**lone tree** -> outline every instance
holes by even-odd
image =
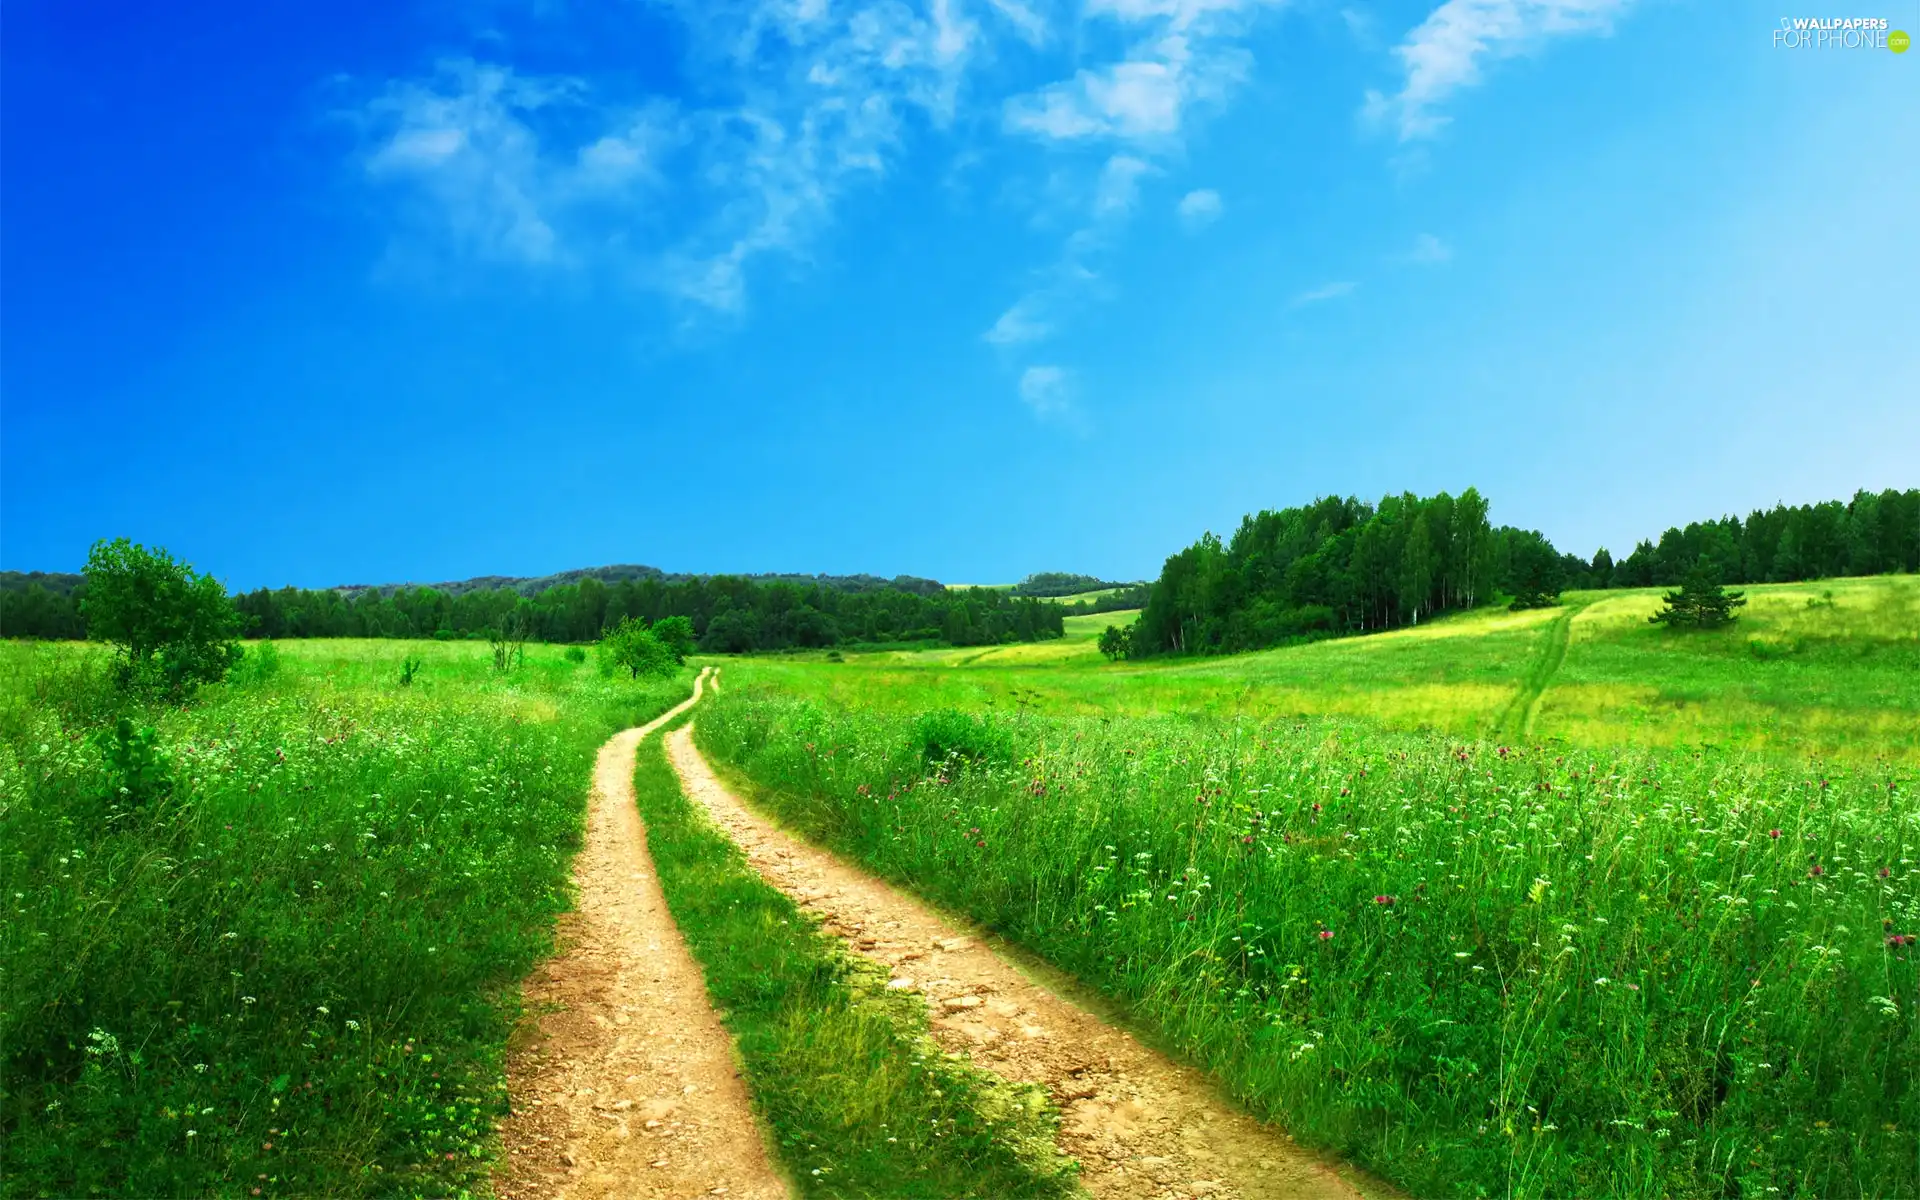
[[[627,669],[630,678],[639,678],[642,674],[671,676],[681,665],[671,648],[646,627],[645,623],[630,617],[625,617],[604,635],[598,647],[602,672],[611,673],[618,669]]]
[[[85,593],[80,605],[90,639],[111,643],[116,649],[115,678],[125,687],[156,691],[177,698],[191,693],[200,683],[221,681],[244,653],[237,639],[245,624],[218,580],[174,559],[165,549],[151,550],[121,538],[94,543],[84,569]]]
[[[1666,593],[1663,599],[1663,609],[1648,619],[1651,623],[1662,624],[1674,629],[1708,629],[1726,627],[1736,619],[1735,609],[1748,603],[1742,593],[1725,591],[1711,571],[1697,565],[1688,575],[1680,591]]]
[[[1132,627],[1120,627],[1109,624],[1101,634],[1097,643],[1099,651],[1111,662],[1129,656],[1132,640]]]

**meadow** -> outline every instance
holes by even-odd
[[[186,706],[130,705],[107,682],[102,649],[7,643],[0,656],[0,884],[9,917],[0,930],[0,1045],[4,1054],[0,1188],[6,1195],[453,1195],[485,1191],[505,1096],[501,1057],[518,1012],[518,981],[550,948],[554,915],[569,906],[568,868],[580,838],[593,753],[609,733],[651,717],[688,694],[691,676],[638,683],[604,678],[557,647],[532,647],[518,670],[496,673],[482,644],[335,641],[252,647],[237,674]],[[420,663],[408,686],[399,682],[409,657]]]
[[[1345,1154],[1419,1195],[1898,1196],[1920,1192],[1920,967],[1911,938],[1920,930],[1920,825],[1909,798],[1920,780],[1910,768],[1871,764],[1811,768],[1745,753],[1513,749],[1326,718],[1280,721],[859,711],[795,698],[740,675],[695,724],[702,749],[749,780],[759,801],[799,831],[1012,939],[1117,1000],[1144,1026],[1302,1140]]]
[[[1647,623],[1662,589],[1568,592],[1557,607],[1516,612],[1485,607],[1405,629],[1226,657],[1106,664],[1092,642],[1102,628],[1130,620],[1126,612],[1067,617],[1065,638],[1036,644],[847,654],[844,663],[824,664],[816,654],[754,659],[746,669],[754,679],[831,704],[919,711],[943,707],[1003,710],[1036,707],[1057,715],[1204,715],[1217,718],[1356,717],[1391,728],[1518,741],[1521,737],[1591,746],[1712,746],[1920,764],[1920,576],[1896,576],[1752,586],[1741,618],[1729,629],[1676,635]]]
[[[1140,666],[1102,662],[1090,640],[1113,616],[1070,618],[1066,639],[1042,646],[753,660],[728,667],[729,689],[696,723],[701,746],[792,827],[1014,940],[1120,1002],[1132,1018],[1304,1140],[1346,1154],[1419,1195],[1894,1196],[1920,1194],[1920,981],[1915,958],[1920,915],[1920,580],[1896,577],[1757,587],[1732,630],[1680,636],[1647,625],[1658,591],[1573,593],[1556,609],[1462,613],[1418,628],[1236,657]]]

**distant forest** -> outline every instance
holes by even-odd
[[[1011,589],[1014,595],[1038,597],[1064,597],[1089,592],[1130,586],[1122,582],[1106,581],[1094,576],[1060,572],[1040,572],[1029,575]]]
[[[335,589],[261,589],[234,598],[256,637],[479,637],[513,623],[540,640],[585,643],[624,617],[688,616],[705,650],[734,651],[917,641],[980,645],[1060,637],[1065,614],[1144,608],[1131,633],[1130,654],[1222,653],[1405,625],[1500,599],[1547,604],[1563,589],[1678,585],[1697,568],[1731,585],[1920,570],[1920,489],[1857,492],[1852,500],[1772,509],[1669,529],[1616,562],[1605,548],[1588,560],[1558,551],[1541,533],[1489,524],[1487,500],[1472,488],[1458,496],[1388,496],[1376,505],[1339,497],[1247,517],[1228,543],[1210,535],[1168,559],[1158,582],[1069,607],[1043,596],[1056,587],[1063,596],[1117,584],[1058,572],[1029,576],[1013,593],[983,589],[947,590],[935,581],[903,576],[675,576],[644,566],[601,567],[531,579],[492,576],[445,585],[359,585]],[[82,577],[72,574],[0,572],[0,637],[78,639],[87,634],[77,605]]]
[[[1489,524],[1487,501],[1471,487],[1460,496],[1388,496],[1375,506],[1352,498],[1327,497],[1309,505],[1247,516],[1228,543],[1211,534],[1169,558],[1126,645],[1129,655],[1232,653],[1312,638],[1393,628],[1508,597],[1521,606],[1551,602],[1563,589],[1677,585],[1698,568],[1729,585],[1920,570],[1920,489],[1857,492],[1852,501],[1776,508],[1667,530],[1657,543],[1644,541],[1617,564],[1604,547],[1590,560],[1559,552],[1541,533]]]
[[[426,586],[344,589],[261,589],[233,597],[252,638],[330,637],[475,638],[509,628],[535,641],[590,642],[627,616],[652,622],[671,615],[691,618],[702,649],[720,652],[829,647],[853,643],[937,641],[958,645],[986,645],[1060,637],[1064,610],[1056,603],[988,590],[903,587],[872,577],[838,577],[847,587],[723,576],[672,580],[658,573],[606,583],[584,572],[577,582],[554,584],[529,597],[507,580],[501,586],[452,592]],[[77,605],[82,577],[8,574],[0,579],[0,632],[9,637],[80,638],[86,633]]]

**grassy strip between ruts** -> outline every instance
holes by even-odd
[[[1018,1087],[942,1053],[927,1034],[925,1009],[919,998],[887,991],[881,970],[841,951],[786,895],[761,878],[732,841],[686,799],[656,735],[640,745],[634,783],[650,849],[671,913],[705,972],[708,992],[736,1040],[756,1106],[773,1131],[779,1155],[802,1193],[811,1196],[1063,1196],[1077,1193],[1075,1169],[1054,1148],[1055,1114],[1038,1089]]]

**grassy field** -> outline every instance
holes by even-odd
[[[452,1195],[485,1190],[504,1093],[501,1054],[516,1014],[519,978],[548,950],[553,917],[569,904],[568,866],[580,839],[592,755],[608,733],[659,713],[690,690],[687,677],[650,684],[605,680],[555,647],[533,647],[520,670],[494,674],[483,643],[307,642],[251,651],[236,679],[205,690],[193,706],[133,708],[137,745],[113,765],[110,729],[123,704],[103,679],[100,651],[71,646],[0,645],[0,887],[9,917],[1,927],[0,1040],[5,1066],[0,1112],[0,1190],[9,1195]],[[138,727],[155,726],[158,757],[139,762]],[[398,684],[404,656],[425,660],[410,688]]]
[[[1647,625],[1657,592],[1573,593],[1553,610],[1471,612],[1409,630],[1228,658],[1108,664],[1094,639],[1130,612],[1071,617],[1060,640],[1010,646],[782,655],[726,662],[728,690],[698,721],[702,745],[750,779],[786,821],[876,870],[1004,933],[1105,993],[1258,1111],[1424,1195],[1920,1195],[1919,931],[1920,579],[1888,578],[1760,587],[1732,630],[1680,636]],[[550,948],[597,745],[686,695],[687,677],[647,685],[607,679],[549,646],[502,674],[474,642],[326,641],[254,647],[236,675],[186,706],[125,707],[94,648],[0,644],[0,950],[0,1192],[7,1194],[456,1195],[486,1192],[518,980]],[[672,905],[739,1040],[756,1097],[809,1191],[880,1189],[1047,1193],[1067,1189],[1034,1126],[966,1066],[930,1058],[904,1001],[879,995],[689,810],[654,749],[642,755],[638,789]],[[952,1126],[952,1140],[875,1142],[861,1113],[875,1105]]]
[[[902,884],[971,916],[1107,993],[1258,1112],[1424,1196],[1910,1196],[1920,1192],[1920,965],[1909,937],[1920,931],[1920,825],[1912,769],[1870,762],[1814,769],[1753,752],[1514,749],[1342,720],[1045,715],[1035,710],[917,715],[899,705],[895,671],[846,672],[846,689],[868,680],[867,703],[821,704],[787,692],[788,672],[739,671],[695,725],[704,750],[748,776],[783,821]]]
[[[1552,610],[1471,612],[1409,630],[1227,658],[1108,665],[1092,640],[1127,613],[1071,618],[1065,639],[1048,645],[745,661],[728,667],[729,691],[697,724],[703,747],[749,777],[786,821],[878,871],[998,930],[1107,993],[1261,1112],[1425,1195],[1902,1196],[1920,1194],[1920,983],[1911,936],[1920,931],[1920,818],[1910,802],[1920,761],[1920,579],[1886,577],[1758,588],[1731,630],[1682,636],[1648,625],[1659,591],[1573,593]]]
[[[1559,739],[1582,745],[1769,747],[1793,753],[1920,762],[1920,577],[1895,576],[1751,588],[1744,616],[1728,631],[1676,635],[1646,623],[1658,604],[1659,590],[1567,594],[1559,608],[1513,613],[1501,609],[1473,611],[1411,629],[1230,657],[1108,666],[1092,645],[1100,629],[1132,619],[1128,612],[1068,618],[1066,639],[1035,645],[854,654],[831,666],[802,658],[752,661],[742,672],[796,694],[848,705],[882,704],[896,709],[1037,707],[1061,715],[1355,716],[1396,728],[1433,730],[1459,737]]]

